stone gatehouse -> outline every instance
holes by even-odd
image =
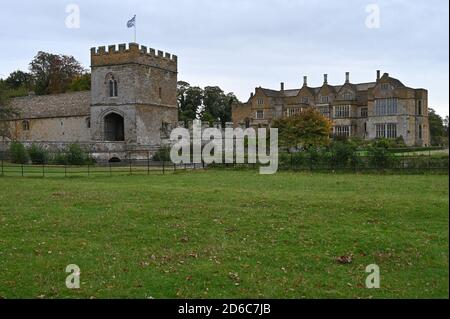
[[[43,96],[32,95],[13,99],[12,106],[20,113],[9,122],[10,132],[9,137],[3,142],[3,147],[7,147],[8,141],[13,140],[21,141],[25,144],[38,143],[43,145],[52,152],[65,148],[69,143],[79,143],[97,159],[108,160],[115,157],[121,159],[147,157],[149,153],[159,148],[165,138],[168,130],[178,122],[177,99],[177,56],[133,43],[91,49],[91,91],[76,92]]]

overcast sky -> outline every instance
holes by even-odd
[[[377,68],[399,79],[408,86],[428,88],[430,105],[442,115],[448,115],[449,97],[449,0],[392,0],[388,1],[362,0],[197,0],[148,0],[106,1],[16,0],[2,2],[0,9],[0,78],[15,70],[27,70],[29,62],[40,51],[72,55],[89,68],[89,47],[129,42],[133,42],[133,30],[125,28],[127,20],[137,13],[137,43],[179,55],[179,79],[198,86],[217,85],[228,92],[232,91],[242,100],[247,100],[251,91],[258,86],[278,89],[281,82],[285,82],[286,88],[297,88],[301,86],[303,75],[308,75],[310,86],[321,86],[325,72],[331,84],[343,84],[346,70],[350,72],[352,82],[374,81]],[[66,6],[72,3],[78,5],[80,10],[80,28],[66,28]],[[366,5],[377,4],[380,10],[379,29],[374,21],[367,27],[366,20],[374,11],[366,12]]]

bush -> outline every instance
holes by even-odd
[[[375,147],[373,146],[369,148],[368,153],[370,157],[370,163],[373,167],[386,169],[392,167],[395,162],[395,156],[389,151],[387,147]]]
[[[356,146],[352,143],[348,142],[344,142],[334,141],[330,148],[333,164],[339,167],[345,167],[349,164],[355,165],[358,159],[356,153]]]
[[[401,136],[394,139],[390,139],[382,138],[376,139],[373,141],[371,146],[377,147],[390,148],[403,148],[407,147],[402,136]]]
[[[70,145],[66,153],[66,160],[67,164],[72,165],[82,165],[86,164],[90,162],[88,154],[82,149],[80,145],[75,143]]]
[[[28,149],[28,153],[32,163],[35,164],[46,164],[48,161],[49,156],[47,151],[39,145],[34,144]]]
[[[25,148],[22,143],[16,142],[12,142],[10,146],[10,150],[11,162],[13,163],[20,164],[24,164],[28,163],[29,159],[28,153],[27,152]]]
[[[55,164],[59,165],[63,165],[67,164],[67,158],[66,154],[62,152],[58,152],[57,154],[56,152],[51,160],[52,163]]]
[[[170,156],[170,147],[162,147],[153,155],[152,159],[155,161],[171,161]]]

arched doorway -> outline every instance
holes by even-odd
[[[104,136],[106,141],[124,141],[124,118],[120,115],[116,113],[110,113],[104,117]]]

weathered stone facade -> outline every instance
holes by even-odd
[[[354,84],[350,82],[350,74],[346,73],[345,84],[334,86],[328,84],[327,75],[324,75],[324,81],[322,87],[309,87],[305,76],[301,89],[285,90],[283,82],[279,90],[273,90],[257,87],[246,103],[235,104],[232,109],[232,115],[235,126],[269,126],[274,119],[293,115],[306,108],[313,107],[333,121],[333,133],[337,135],[354,136],[364,139],[373,139],[378,137],[395,138],[402,137],[408,146],[425,146],[430,144],[428,117],[428,94],[426,89],[415,89],[407,87],[398,80],[391,77],[386,72],[382,77],[378,70],[376,81],[372,82]]]
[[[122,159],[130,157],[136,158],[147,157],[149,153],[159,148],[164,138],[164,129],[170,126],[175,126],[178,121],[177,100],[177,56],[131,43],[127,45],[91,48],[91,91],[42,96],[31,96],[13,99],[12,105],[20,114],[10,122],[10,139],[20,141],[26,144],[37,142],[52,150],[61,149],[67,144],[76,142],[81,144],[97,158],[107,160],[114,156]]]

